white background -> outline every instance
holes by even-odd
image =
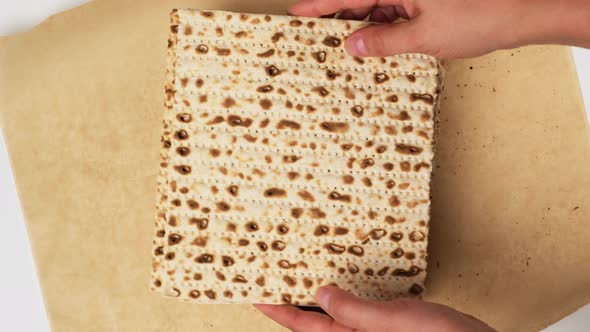
[[[0,331],[50,331],[36,275],[22,214],[20,208],[6,150],[0,128],[0,218],[2,229],[0,236],[0,251],[5,259],[0,276]],[[0,36],[27,30],[48,16],[86,2],[88,0],[20,0],[16,1],[0,0]],[[574,49],[574,55],[584,96],[587,114],[590,115],[590,50],[580,49]],[[586,307],[546,330],[546,332],[567,332],[588,331],[590,324],[590,305]]]

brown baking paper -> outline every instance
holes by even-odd
[[[253,12],[284,13],[289,1],[261,0],[247,2],[223,1],[129,1],[101,0],[52,18],[30,32],[0,40],[0,115],[51,325],[54,331],[194,331],[207,330],[274,331],[280,328],[248,305],[194,305],[167,299],[148,291],[159,139],[164,96],[164,61],[170,10],[176,6]],[[561,47],[532,47],[513,51],[498,52],[478,59],[449,62],[435,171],[426,299],[447,304],[477,316],[501,331],[537,331],[590,301],[590,137],[570,51]]]

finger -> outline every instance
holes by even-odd
[[[377,8],[372,12],[370,16],[369,21],[376,22],[387,23],[391,23],[397,20],[398,16],[396,12],[395,7],[391,6],[389,7],[385,7]]]
[[[305,0],[296,4],[289,8],[288,12],[293,15],[313,17],[319,17],[323,15],[340,12],[348,9],[369,8],[374,7],[377,5],[381,6],[396,5],[403,5],[404,0]]]
[[[387,326],[386,322],[389,318],[390,314],[387,310],[386,306],[382,303],[365,300],[360,298],[337,287],[331,286],[324,286],[317,291],[316,298],[321,307],[338,323],[358,329],[369,330],[383,328]]]
[[[329,316],[315,312],[306,312],[290,305],[272,305],[258,304],[254,306],[265,315],[281,325],[293,331],[310,332],[352,332],[352,329],[336,322]]]
[[[362,20],[369,15],[370,12],[372,8],[371,7],[367,7],[365,8],[360,8],[344,10],[338,17],[339,19],[356,20]]]
[[[404,22],[390,24],[370,26],[359,30],[350,35],[347,39],[345,47],[349,53],[355,56],[385,56],[403,53],[427,53],[433,55],[438,55],[436,48],[428,44],[427,39],[427,33],[424,29],[420,29],[419,23],[413,20]]]

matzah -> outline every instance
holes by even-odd
[[[369,23],[365,22],[195,10],[173,10],[171,14],[161,168],[158,183],[157,219],[154,234],[152,288],[166,296],[202,303],[290,303],[298,305],[315,305],[314,295],[319,286],[333,284],[367,299],[387,300],[401,296],[419,296],[424,288],[427,249],[434,128],[441,83],[441,66],[436,58],[418,54],[407,54],[383,58],[355,58],[345,52],[344,43],[348,34]]]

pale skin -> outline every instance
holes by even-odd
[[[316,298],[317,302],[328,315],[315,312],[304,311],[294,306],[288,305],[255,305],[258,310],[279,324],[295,332],[369,332],[392,331],[415,332],[491,332],[495,330],[477,319],[446,306],[414,299],[403,299],[387,302],[368,301],[355,296],[334,286],[324,286],[317,291]]]
[[[289,14],[300,16],[317,17],[338,14],[341,19],[362,19],[368,16],[370,20],[386,24],[366,28],[355,32],[347,40],[346,47],[349,53],[358,56],[383,56],[411,52],[424,53],[444,58],[462,58],[479,56],[495,50],[511,48],[532,44],[563,44],[590,48],[590,0],[497,0],[491,1],[477,0],[303,0],[289,8]],[[403,17],[407,21],[390,24],[398,19]]]
[[[367,18],[371,21],[383,23],[356,31],[346,40],[346,50],[354,56],[385,56],[403,53],[424,53],[443,58],[463,58],[479,56],[496,50],[513,48],[533,44],[559,44],[585,47],[590,48],[590,0],[424,0],[302,0],[291,7],[288,12],[292,15],[314,17],[338,15],[338,18],[360,20]],[[317,302],[328,315],[302,310],[290,305],[255,305],[261,312],[281,325],[293,331],[300,332],[402,331],[407,332],[486,332],[495,330],[474,317],[443,305],[414,299],[400,299],[388,302],[379,302],[364,300],[333,286],[326,286],[319,289],[316,295]]]

